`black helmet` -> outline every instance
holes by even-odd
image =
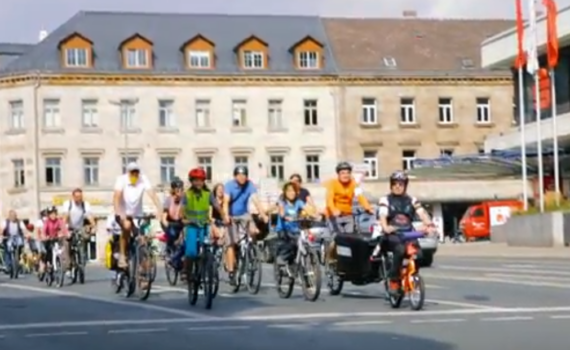
[[[407,174],[404,172],[399,170],[392,173],[389,179],[391,184],[395,182],[403,182],[407,187],[408,181],[409,183],[409,178]]]
[[[174,177],[170,183],[171,189],[182,189],[184,186],[184,182],[178,177]]]
[[[245,166],[237,166],[234,168],[233,175],[236,176],[239,174],[242,174],[246,176],[246,178],[249,174],[248,168]]]
[[[43,218],[47,216],[48,214],[48,210],[49,209],[45,208],[41,210],[40,213],[40,218]]]
[[[46,209],[47,214],[56,213],[58,212],[57,207],[55,206],[51,206]]]
[[[343,162],[338,163],[336,167],[336,173],[338,174],[340,171],[345,170],[352,171],[353,168],[351,164],[347,162],[343,161]]]

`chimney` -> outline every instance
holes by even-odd
[[[40,42],[44,40],[48,35],[48,32],[45,30],[41,30],[39,33],[39,40]]]
[[[405,10],[402,12],[402,16],[405,18],[416,18],[417,16],[417,12],[414,10]]]

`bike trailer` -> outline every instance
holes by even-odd
[[[350,280],[352,275],[355,278],[359,278],[370,273],[371,266],[370,261],[370,257],[373,251],[375,245],[369,237],[365,237],[359,234],[346,234],[340,233],[335,236],[337,263],[337,273],[346,276],[345,278]]]

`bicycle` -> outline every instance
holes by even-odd
[[[238,221],[236,224],[239,239],[237,243],[238,251],[236,262],[236,269],[237,273],[235,283],[232,289],[232,293],[238,293],[242,283],[242,278],[246,277],[246,286],[249,293],[253,295],[257,294],[260,290],[262,277],[262,265],[261,254],[258,247],[254,242],[251,235],[247,232],[244,221]]]
[[[189,304],[193,306],[197,303],[199,291],[202,287],[205,300],[205,309],[211,309],[213,304],[215,285],[215,271],[216,269],[214,256],[212,252],[212,245],[208,237],[202,238],[199,234],[195,243],[199,245],[198,256],[193,262],[191,271],[187,263],[186,270]],[[191,244],[192,242],[187,241],[186,244]]]
[[[321,266],[318,254],[320,243],[311,234],[307,234],[307,229],[301,229],[297,237],[288,236],[288,239],[296,239],[296,252],[295,257],[292,263],[288,265],[283,265],[278,263],[276,258],[274,262],[274,269],[277,293],[279,297],[285,299],[291,297],[294,287],[295,281],[299,279],[305,300],[313,302],[317,300],[320,294],[322,282]],[[304,219],[297,222],[301,225],[309,227],[312,221]],[[288,235],[287,231],[281,234]],[[285,282],[285,286],[283,288],[283,282]]]
[[[139,300],[143,301],[149,298],[152,282],[152,270],[149,274],[149,266],[150,254],[146,240],[148,238],[141,235],[141,228],[145,224],[149,226],[150,220],[154,219],[154,215],[142,215],[144,216],[131,218],[132,224],[131,234],[129,238],[127,253],[128,253],[127,260],[128,264],[127,268],[118,268],[116,279],[116,287],[115,291],[118,295],[124,288],[126,298],[130,297],[137,291]]]
[[[16,236],[9,238],[5,237],[6,242],[7,252],[10,258],[10,266],[6,266],[7,269],[9,269],[9,273],[10,279],[18,279],[21,269],[20,263],[20,259],[21,247],[23,247],[23,242],[20,241],[22,237]]]
[[[151,284],[155,281],[157,274],[157,262],[159,254],[159,250],[157,245],[154,239],[151,239],[147,244],[149,255],[151,267],[150,278]],[[150,220],[146,221],[142,221],[140,230],[146,238],[151,236],[151,230],[152,226]]]
[[[45,241],[44,240],[45,252],[45,265],[43,273],[38,272],[38,278],[40,282],[44,281],[48,287],[51,287],[56,280],[56,273],[57,269],[56,267],[59,262],[58,258],[55,256],[58,254],[59,246],[57,239],[50,239]]]
[[[73,232],[72,237],[70,243],[70,261],[71,283],[73,284],[77,283],[78,280],[80,284],[85,284],[85,259],[84,244],[85,246],[84,235],[81,229],[77,232]]]

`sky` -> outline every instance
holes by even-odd
[[[416,10],[418,17],[437,18],[514,18],[514,8],[515,0],[352,0],[289,0],[285,1],[271,0],[161,0],[157,1],[131,0],[0,0],[0,42],[18,42],[31,43],[36,42],[40,30],[52,31],[80,10],[161,12],[196,13],[282,14],[292,14],[317,15],[340,17],[400,17],[403,10]],[[570,5],[570,0],[556,0],[559,8]]]

